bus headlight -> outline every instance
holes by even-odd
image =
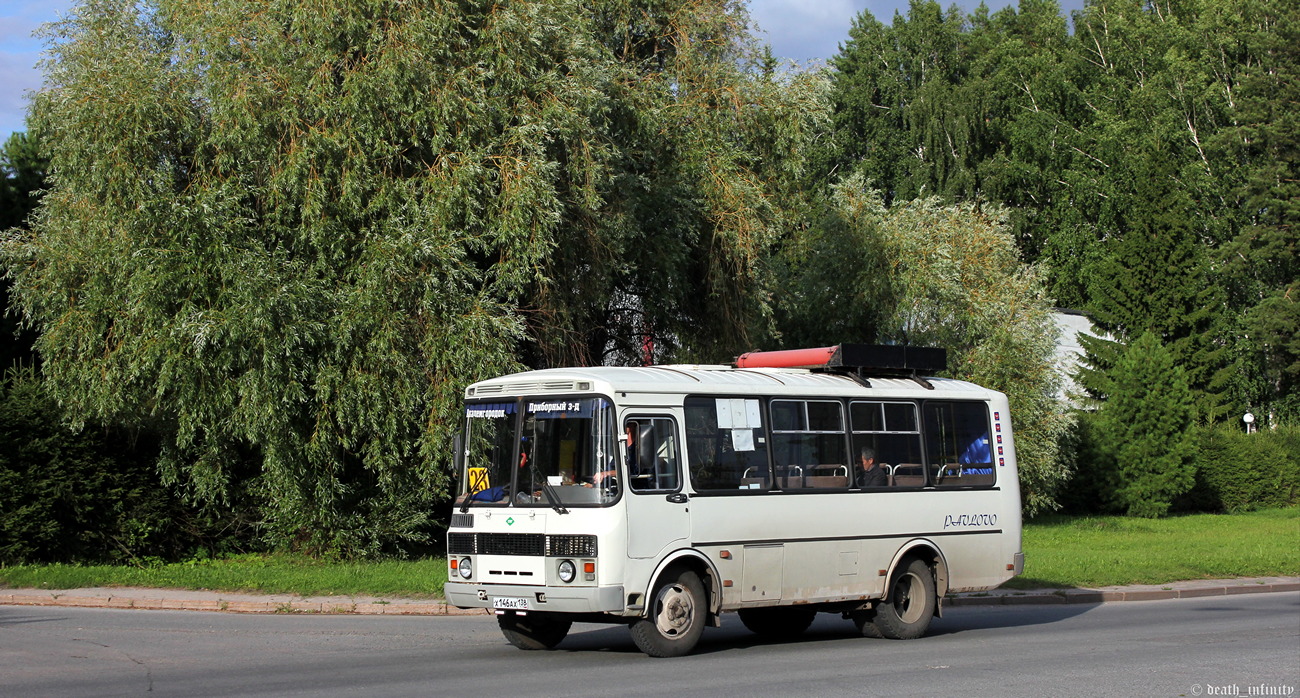
[[[459,560],[458,569],[460,576],[464,579],[469,579],[472,575],[472,563],[469,557],[464,557]]]
[[[577,569],[573,561],[567,559],[561,561],[558,566],[558,575],[561,581],[565,583],[572,583],[576,577]]]

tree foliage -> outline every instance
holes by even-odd
[[[778,184],[797,170],[803,141],[819,117],[813,79],[774,76],[749,41],[743,7],[729,0],[561,2],[302,3],[89,0],[51,28],[47,82],[32,113],[50,154],[53,180],[30,234],[12,235],[5,247],[20,309],[37,329],[49,389],[75,418],[148,426],[165,435],[165,477],[201,501],[221,502],[247,491],[264,509],[266,534],[273,543],[362,552],[426,535],[430,504],[446,491],[446,455],[464,384],[529,365],[598,362],[651,336],[658,351],[712,356],[736,350],[767,315],[760,260],[783,223]]]
[[[0,379],[0,564],[48,562],[109,562],[142,564],[152,559],[173,558],[192,552],[198,544],[217,551],[249,527],[232,513],[205,513],[185,504],[160,484],[154,464],[156,445],[150,438],[115,427],[94,424],[76,434],[62,426],[62,412],[46,394],[34,368],[8,369]]]
[[[828,210],[784,251],[785,294],[776,297],[786,346],[808,346],[853,341],[942,346],[949,350],[949,374],[1007,393],[1017,429],[1017,453],[1025,511],[1031,514],[1054,509],[1058,490],[1071,472],[1060,445],[1071,423],[1057,397],[1060,377],[1053,362],[1055,330],[1039,268],[1021,263],[1002,208],[944,204],[934,197],[885,205],[883,194],[868,187],[862,175],[854,175],[835,185]]]
[[[1258,411],[1287,411],[1294,402],[1296,312],[1294,304],[1297,134],[1295,104],[1300,6],[1283,0],[1153,2],[1094,0],[1073,16],[1073,34],[1053,0],[1026,0],[991,14],[982,7],[966,17],[931,0],[916,0],[888,26],[864,12],[850,29],[850,39],[835,58],[831,92],[835,137],[818,158],[823,177],[862,171],[890,201],[934,194],[948,201],[991,201],[1006,205],[1017,244],[1026,261],[1044,263],[1049,293],[1060,306],[1095,310],[1107,302],[1097,296],[1125,281],[1107,278],[1133,237],[1156,223],[1182,232],[1197,250],[1183,250],[1185,286],[1197,283],[1223,291],[1192,313],[1202,315],[1193,334],[1166,337],[1211,419],[1252,406]],[[1145,302],[1158,315],[1186,312],[1187,294],[1162,294]],[[1112,324],[1145,328],[1142,313],[1108,319]],[[1171,205],[1151,197],[1150,183],[1159,183]],[[1108,366],[1113,357],[1093,357]]]
[[[47,164],[37,137],[25,132],[15,132],[0,147],[0,230],[22,226],[39,201],[39,193],[44,189]],[[11,280],[0,273],[0,372],[20,363],[33,363],[35,356],[32,347],[36,337],[31,330],[20,326],[16,314],[9,312]]]
[[[1194,483],[1192,423],[1193,409],[1192,398],[1182,371],[1154,333],[1145,331],[1123,353],[1113,372],[1112,394],[1100,411],[1099,437],[1109,444],[1116,465],[1109,475],[1112,505],[1131,516],[1157,517],[1165,514],[1175,499],[1189,490]]]
[[[1213,283],[1206,252],[1188,224],[1191,208],[1182,193],[1173,186],[1170,172],[1139,165],[1134,170],[1132,186],[1138,194],[1122,220],[1127,231],[1122,238],[1107,245],[1109,251],[1093,265],[1088,308],[1092,321],[1106,336],[1082,335],[1079,341],[1088,353],[1080,374],[1082,385],[1098,398],[1111,394],[1118,354],[1144,332],[1151,332],[1165,345],[1184,374],[1197,400],[1199,417],[1210,422],[1224,417],[1224,395],[1228,379],[1222,339],[1225,324],[1220,316],[1225,301],[1221,289]],[[1138,173],[1154,171],[1155,177],[1148,180]]]

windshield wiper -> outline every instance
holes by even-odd
[[[528,468],[532,475],[541,482],[541,490],[548,501],[552,509],[561,515],[569,513],[569,510],[562,505],[558,497],[546,476],[540,470],[533,459],[529,457],[528,462]]]
[[[542,491],[553,509],[559,514],[564,515],[570,511],[561,504],[557,495],[548,480],[542,479]]]

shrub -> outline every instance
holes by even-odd
[[[224,513],[201,513],[187,506],[160,483],[153,466],[158,451],[151,438],[88,425],[77,434],[62,425],[64,415],[44,392],[34,369],[11,369],[0,382],[0,564],[43,562],[129,562],[141,564],[151,559],[178,559],[201,545],[221,548],[220,539],[230,540],[232,517]]]
[[[1097,514],[1111,512],[1112,508],[1108,504],[1111,500],[1112,476],[1115,466],[1113,455],[1109,453],[1098,433],[1100,418],[1097,412],[1079,410],[1074,415],[1073,426],[1061,449],[1073,455],[1074,462],[1071,479],[1061,488],[1059,499],[1063,512],[1073,514]]]
[[[1300,503],[1300,428],[1292,426],[1247,435],[1232,425],[1220,425],[1213,427],[1203,427],[1196,432],[1195,472],[1196,484],[1185,504],[1189,508],[1206,511],[1223,511],[1233,513],[1258,509],[1290,506]]]

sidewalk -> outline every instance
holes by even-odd
[[[0,605],[100,607],[163,610],[218,611],[243,613],[407,615],[481,615],[489,613],[484,609],[463,610],[448,606],[443,600],[336,596],[321,597],[142,588],[85,588],[69,590],[0,589]],[[966,606],[1041,604],[1081,604],[1138,601],[1259,593],[1300,592],[1300,577],[1268,577],[1239,579],[1183,581],[1162,585],[1141,585],[1078,589],[998,590],[950,595],[944,602],[949,607]]]

